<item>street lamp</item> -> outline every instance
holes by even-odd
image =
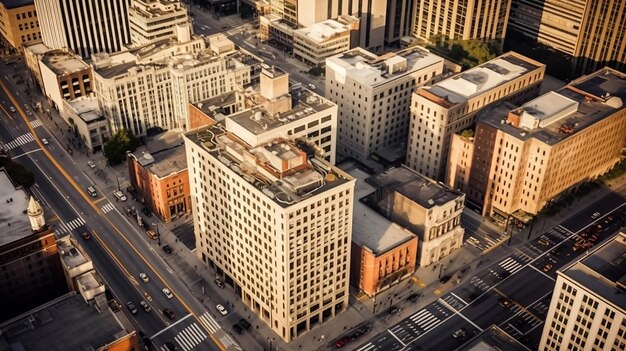
[[[157,242],[158,246],[162,245],[161,244],[160,237],[159,227],[158,223],[152,223],[153,226],[156,226]]]
[[[440,266],[439,274],[439,278],[437,279],[441,280],[442,273],[443,269],[443,263],[441,263]]]
[[[117,174],[116,176],[118,191],[121,191],[119,180],[119,176]]]

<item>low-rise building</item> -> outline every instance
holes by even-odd
[[[105,145],[111,137],[108,122],[100,108],[97,97],[93,96],[83,96],[70,100],[63,100],[63,107],[61,110],[61,115],[64,120],[77,131],[86,148],[93,153],[103,150]]]
[[[179,0],[133,0],[128,10],[128,17],[130,28],[131,43],[141,45],[168,38],[173,38],[177,37],[176,30],[182,30],[191,31],[192,29],[186,6]],[[176,27],[183,26],[180,28]]]
[[[389,169],[384,172],[368,178],[368,183],[377,190],[364,200],[385,217],[417,234],[419,242],[417,263],[420,267],[428,266],[439,261],[462,246],[464,230],[461,226],[461,216],[465,203],[465,195],[448,187],[441,183],[436,182],[404,166]]]
[[[0,300],[5,302],[0,304],[0,320],[6,320],[68,292],[68,285],[64,282],[62,265],[59,258],[56,240],[53,230],[47,226],[41,205],[33,198],[28,196],[22,188],[14,185],[4,169],[0,167],[0,222],[2,226],[0,238],[0,271],[2,275],[0,287]]]
[[[356,179],[353,215],[353,226],[350,271],[351,283],[370,297],[374,296],[411,276],[415,272],[418,246],[417,236],[409,230],[388,219],[368,206],[364,199],[378,190],[364,180],[370,175],[357,167],[346,164],[340,166]]]
[[[626,74],[607,68],[571,82],[559,90],[550,92],[519,106],[509,103],[502,103],[481,113],[477,121],[473,138],[459,136],[454,138],[447,180],[449,185],[466,193],[469,200],[482,208],[482,213],[503,221],[510,216],[525,222],[566,191],[596,178],[609,170],[622,159],[622,151],[626,142]]]
[[[476,351],[495,350],[518,351],[532,351],[496,325],[491,325],[490,327],[484,330],[467,342],[455,350],[458,351]],[[467,333],[469,333],[462,329],[463,339]]]
[[[64,100],[71,100],[92,93],[92,74],[91,67],[87,64],[78,56],[68,51],[62,50],[53,50],[43,54],[40,61],[40,67],[41,77],[43,84],[43,91],[45,95],[61,113]]]
[[[513,52],[508,52],[494,59],[430,86],[419,88],[412,95],[407,151],[406,165],[424,175],[437,180],[444,180],[452,135],[473,125],[480,110],[499,101],[511,101],[515,103],[522,103],[538,96],[545,71],[545,65]]]
[[[42,43],[32,43],[30,44],[25,44],[22,46],[23,50],[23,55],[26,66],[31,73],[33,78],[35,82],[43,91],[43,87],[44,83],[41,75],[40,62],[44,54],[52,50]]]
[[[411,94],[416,88],[431,82],[444,71],[444,59],[419,46],[380,56],[359,48],[326,59],[326,75],[325,96],[339,106],[338,125],[338,152],[345,157],[350,157],[362,162],[366,160],[374,153],[400,146],[405,150],[409,125]],[[398,158],[403,159],[402,154]]]
[[[558,271],[552,296],[543,329],[539,349],[547,351],[559,351],[564,349],[591,350],[626,350],[626,296],[624,292],[626,288],[626,271],[624,267],[624,258],[626,254],[626,233],[620,232],[615,236]]]
[[[41,34],[37,17],[37,12],[34,4],[34,0],[0,0],[0,33],[6,42],[8,42],[14,49],[21,50],[21,46],[41,41]]]
[[[187,161],[180,131],[169,131],[147,142],[144,152],[128,153],[127,164],[129,172],[129,177],[132,188],[138,192],[139,198],[162,222],[167,223],[184,215],[191,213],[190,191],[187,166]]]

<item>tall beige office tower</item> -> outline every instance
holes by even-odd
[[[177,37],[177,30],[187,31],[188,32],[192,30],[191,24],[186,7],[182,4],[180,0],[133,0],[128,11],[130,27],[131,42],[134,44],[147,44],[161,39]]]
[[[35,6],[37,11],[42,40],[45,45],[53,49],[70,49],[85,59],[89,59],[93,53],[103,52],[113,53],[122,50],[122,47],[130,42],[130,35],[128,19],[128,10],[131,0],[35,0]]]
[[[436,35],[451,39],[460,39],[465,40],[472,39],[495,40],[502,41],[505,37],[511,3],[511,0],[417,0],[416,6],[413,35],[421,39],[427,40]]]
[[[355,179],[323,159],[316,149],[299,137],[318,132],[320,119],[310,120],[306,116],[314,116],[319,109],[327,109],[329,105],[311,96],[305,99],[309,105],[306,109],[299,107],[285,113],[275,113],[279,117],[273,120],[271,110],[287,103],[283,98],[288,91],[288,75],[266,72],[261,75],[261,94],[269,100],[263,109],[255,108],[235,113],[212,125],[191,131],[184,135],[192,198],[197,254],[242,300],[246,305],[287,342],[330,320],[348,307],[349,289],[349,262],[351,245],[353,202]]]
[[[444,179],[452,134],[460,131],[472,125],[479,111],[497,101],[509,101],[520,103],[529,100],[538,95],[545,71],[545,65],[513,52],[509,52],[478,66],[428,87],[419,88],[412,96],[406,164],[411,168],[428,177],[440,180]]]
[[[606,68],[591,75],[582,77],[557,91],[549,92],[520,106],[506,103],[485,110],[479,114],[473,138],[454,135],[450,153],[447,184],[466,193],[468,200],[483,207],[483,215],[504,219],[510,215],[520,220],[534,216],[551,201],[567,190],[594,179],[608,171],[622,159],[622,151],[626,143],[626,75],[612,69]]]
[[[585,351],[600,350],[626,350],[626,300],[625,296],[626,282],[624,259],[626,252],[626,234],[621,232],[617,236],[606,242],[573,263],[558,271],[555,286],[538,350],[548,351],[577,350]]]
[[[607,65],[621,71],[626,71],[626,1],[620,0],[564,0],[560,1],[538,0],[512,0],[512,4],[509,23],[511,29],[573,57],[572,62],[576,73],[581,74],[590,73]]]
[[[385,43],[390,44],[398,42],[402,37],[411,36],[412,34],[415,9],[416,3],[420,0],[387,0],[387,11],[385,19],[386,24],[385,35]]]
[[[393,147],[406,148],[406,142],[410,110],[411,94],[417,87],[424,85],[443,72],[444,59],[420,47],[415,47],[394,53],[389,53],[379,56],[359,48],[326,59],[326,79],[325,96],[339,106],[338,123],[338,151],[345,157],[351,157],[361,161],[369,158],[372,153]]]

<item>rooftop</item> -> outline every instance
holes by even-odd
[[[378,56],[361,48],[356,48],[346,52],[326,59],[326,64],[336,72],[342,73],[337,76],[348,76],[352,79],[360,82],[364,85],[375,87],[384,84],[398,77],[406,75],[426,68],[435,65],[443,65],[444,59],[434,54],[430,53],[427,49],[420,47],[413,47],[393,53],[388,53],[381,56]]]
[[[102,112],[99,105],[98,100],[95,96],[82,96],[69,101],[66,103],[73,109],[74,113],[80,117],[84,122],[88,124],[91,122],[101,120],[105,120],[104,114]]]
[[[317,195],[337,186],[351,181],[352,177],[322,159],[318,158],[313,154],[315,150],[303,142],[297,144],[280,138],[275,138],[269,142],[255,147],[251,147],[227,129],[227,124],[223,122],[217,122],[216,124],[191,131],[184,135],[187,139],[203,148],[216,160],[222,163],[243,180],[253,186],[281,207],[286,208],[298,203],[304,199]]]
[[[45,53],[41,60],[41,62],[58,75],[63,75],[89,69],[89,65],[84,62],[80,57],[70,52],[61,50],[54,50]]]
[[[4,340],[12,350],[43,350],[54,351],[77,350],[96,350],[128,334],[115,316],[109,309],[99,312],[93,307],[85,303],[81,296],[75,293],[70,293],[43,305],[38,307],[7,322],[0,325],[0,349]]]
[[[139,12],[146,17],[155,17],[160,16],[177,12],[183,12],[187,13],[186,8],[182,5],[180,0],[133,0],[130,9]]]
[[[34,4],[34,0],[0,0],[1,3],[5,5],[3,6],[8,9],[11,9]]]
[[[57,240],[57,247],[63,263],[68,269],[72,269],[82,265],[88,262],[89,260],[83,253],[82,251],[77,249],[71,241],[69,236]]]
[[[414,238],[415,234],[393,222],[387,219],[361,201],[355,201],[353,210],[353,230],[352,241],[360,246],[366,247],[371,250],[376,255],[382,254]],[[376,188],[373,187],[365,181],[370,175],[353,164],[344,164],[346,172],[356,179],[355,194],[355,200],[357,200],[375,192]]]
[[[162,178],[181,171],[187,169],[187,162],[184,144],[184,141],[181,136],[182,132],[178,130],[166,132],[147,142],[146,147],[148,151],[139,155],[135,155],[138,163],[158,177]]]
[[[574,281],[611,304],[618,307],[624,313],[626,313],[626,233],[620,232],[615,237],[599,246],[592,251],[573,263],[559,271],[558,273]]]
[[[508,82],[528,72],[536,69],[540,67],[536,62],[521,55],[512,52],[508,52],[494,59],[444,80],[428,88],[424,88],[427,92],[447,101],[452,105],[456,105],[465,102],[471,98],[477,96]]]
[[[4,169],[0,167],[0,247],[15,241],[29,236],[33,234],[29,218],[24,211],[28,210],[29,198],[26,192],[22,188],[16,189]]]
[[[36,55],[40,55],[50,51],[53,49],[51,49],[41,42],[37,42],[39,43],[27,44],[23,45],[24,49],[29,51]]]
[[[462,196],[463,194],[418,173],[404,166],[389,169],[382,173],[368,178],[366,181],[376,188],[386,188],[390,190],[394,190],[410,199],[421,206],[428,209],[437,206],[441,206]]]
[[[294,35],[299,35],[303,36],[312,41],[318,44],[322,44],[328,40],[343,34],[349,33],[350,29],[349,25],[345,25],[333,19],[329,19],[324,21],[315,23],[305,27],[293,31]]]
[[[550,145],[554,145],[625,108],[626,96],[626,74],[610,69],[604,69],[583,77],[556,91],[547,93],[518,107],[508,102],[501,103],[487,109],[479,114],[479,120],[501,130],[522,140],[534,138]]]
[[[482,332],[462,346],[456,349],[456,351],[492,351],[496,350],[501,351],[531,351],[529,349],[498,327],[498,326],[493,325],[482,331]]]

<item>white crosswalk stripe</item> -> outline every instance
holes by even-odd
[[[226,334],[224,336],[219,339],[222,344],[225,348],[227,348],[232,345],[236,345],[236,343],[232,337],[230,335]]]
[[[196,323],[192,323],[177,334],[174,338],[183,349],[184,351],[188,351],[192,349],[206,339],[207,339],[207,336]]]
[[[76,229],[82,226],[86,223],[81,217],[79,217],[67,223],[59,223],[57,230],[58,232],[63,233],[70,233],[71,231]]]
[[[523,268],[521,264],[509,257],[502,261],[498,264],[507,271],[513,274]]]
[[[42,122],[39,120],[33,120],[35,121],[30,121],[30,125],[34,128],[41,126],[43,126]]]
[[[222,328],[219,325],[208,312],[205,312],[204,314],[200,316],[200,321],[205,328],[209,330],[212,335]]]
[[[114,206],[110,203],[108,203],[101,207],[101,208],[104,213],[107,213],[113,210],[114,210]]]
[[[6,144],[5,145],[5,146],[7,150],[11,150],[15,148],[26,144],[30,142],[34,142],[35,140],[31,133],[27,133],[20,136],[19,136],[12,141]]]

